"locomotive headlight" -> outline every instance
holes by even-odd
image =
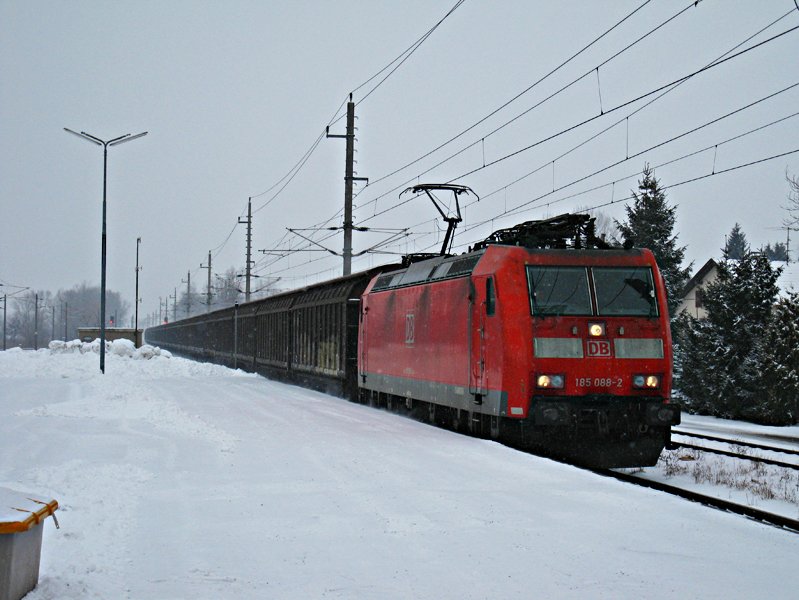
[[[656,389],[660,387],[660,383],[661,377],[658,375],[644,375],[641,374],[633,376],[632,381],[633,387],[641,389]]]
[[[594,322],[588,324],[588,333],[590,337],[605,337],[605,323],[600,323]]]
[[[548,388],[561,389],[564,387],[565,379],[563,375],[557,374],[542,374],[537,376],[536,381],[537,388]]]

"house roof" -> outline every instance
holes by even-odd
[[[687,296],[689,292],[702,283],[709,273],[714,269],[718,268],[717,262],[711,258],[704,264],[686,284],[683,290],[682,295],[683,297]]]
[[[782,261],[772,261],[772,269],[782,268],[782,272],[776,283],[780,290],[780,295],[785,295],[788,291],[799,292],[799,262],[786,263]],[[694,288],[702,284],[706,278],[713,270],[718,268],[718,263],[713,259],[709,259],[695,274],[687,283],[682,292],[683,297],[687,296]]]

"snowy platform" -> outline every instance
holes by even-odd
[[[35,490],[59,499],[61,530],[44,529],[39,585],[25,600],[161,599],[400,600],[479,600],[487,598],[560,600],[611,599],[795,600],[797,590],[789,581],[799,555],[799,535],[541,458],[340,399],[220,367],[154,354],[149,358],[106,353],[106,375],[99,373],[97,354],[72,351],[0,351],[0,485]]]
[[[4,487],[0,487],[0,600],[19,600],[34,588],[38,582],[42,537],[42,522],[59,507],[56,500],[47,500],[18,492]]]

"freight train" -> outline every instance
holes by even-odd
[[[400,264],[384,266],[214,312],[147,329],[146,340],[181,355],[225,364],[395,411],[407,411],[433,423],[522,446],[592,466],[621,467],[654,465],[670,437],[670,427],[680,422],[680,407],[671,403],[672,355],[665,286],[651,251],[637,248],[610,248],[594,235],[592,217],[568,214],[499,231],[461,255],[409,256]]]

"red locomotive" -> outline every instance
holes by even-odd
[[[362,295],[358,361],[359,383],[362,396],[373,404],[392,406],[398,402],[425,410],[430,421],[445,422],[496,438],[514,439],[555,454],[603,466],[654,465],[670,434],[670,426],[679,423],[679,408],[670,404],[672,354],[664,284],[651,251],[643,249],[611,249],[593,236],[592,219],[585,215],[565,215],[544,221],[530,222],[495,234],[470,252],[459,256],[443,256],[411,264],[407,269],[377,275]]]

